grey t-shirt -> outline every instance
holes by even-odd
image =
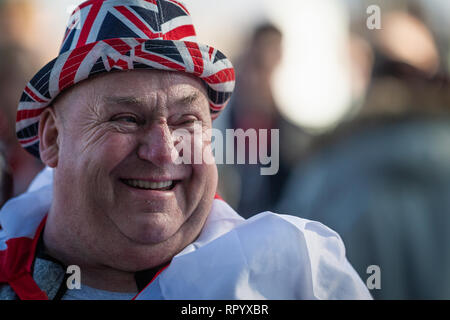
[[[101,290],[90,287],[82,284],[80,289],[68,289],[65,294],[62,298],[62,300],[130,300],[136,296],[137,292],[130,293],[114,292]]]

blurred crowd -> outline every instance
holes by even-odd
[[[450,87],[447,58],[450,48],[449,41],[436,40],[433,30],[421,15],[420,8],[414,7],[389,12],[383,15],[383,29],[369,33],[363,22],[356,20],[350,28],[347,47],[350,62],[353,100],[342,120],[330,130],[317,134],[303,128],[281,113],[272,88],[273,75],[283,57],[283,32],[271,22],[260,23],[246,42],[246,46],[234,60],[237,73],[237,86],[230,105],[216,123],[217,128],[266,129],[279,129],[280,140],[279,172],[275,175],[260,175],[260,165],[219,165],[219,193],[246,219],[259,212],[269,210],[319,221],[340,233],[346,246],[348,258],[363,279],[368,279],[367,266],[378,265],[381,271],[381,289],[370,291],[376,299],[450,299],[450,197],[446,194],[450,188]],[[44,166],[23,150],[15,138],[15,111],[22,90],[36,68],[39,61],[20,35],[25,33],[32,10],[31,0],[0,0],[0,93],[2,100],[0,111],[0,206],[8,199],[25,191],[33,178]]]
[[[371,275],[367,268],[372,265],[380,266],[381,288],[370,291],[375,299],[450,299],[450,196],[450,86],[446,56],[450,48],[449,43],[437,43],[432,31],[421,17],[416,5],[409,10],[393,11],[383,15],[383,28],[369,33],[364,25],[356,22],[350,29],[348,39],[348,53],[351,62],[352,104],[338,125],[320,134],[310,133],[307,129],[295,125],[280,112],[270,85],[273,72],[281,58],[282,32],[273,25],[263,24],[256,28],[247,49],[236,62],[238,85],[228,112],[228,123],[221,127],[265,129],[276,128],[280,130],[280,172],[273,176],[260,176],[258,165],[221,166],[221,191],[243,216],[248,217],[265,210],[319,221],[340,233],[346,245],[348,257],[363,280]]]

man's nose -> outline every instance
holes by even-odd
[[[140,144],[138,148],[138,156],[140,159],[148,161],[154,163],[155,165],[162,166],[172,162],[172,154],[174,151],[174,144],[172,136],[170,129],[167,124],[164,120],[158,120],[150,125],[141,139]]]

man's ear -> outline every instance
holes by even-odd
[[[43,163],[52,168],[56,167],[58,163],[59,145],[59,139],[58,135],[60,134],[59,129],[57,125],[57,118],[54,110],[52,106],[45,108],[40,117],[39,128],[39,135],[40,141],[39,146],[40,152],[40,156]]]

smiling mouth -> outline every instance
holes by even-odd
[[[157,182],[152,182],[143,180],[127,179],[121,179],[122,182],[127,185],[133,188],[144,190],[166,191],[172,190],[179,181],[177,180],[173,180]]]

